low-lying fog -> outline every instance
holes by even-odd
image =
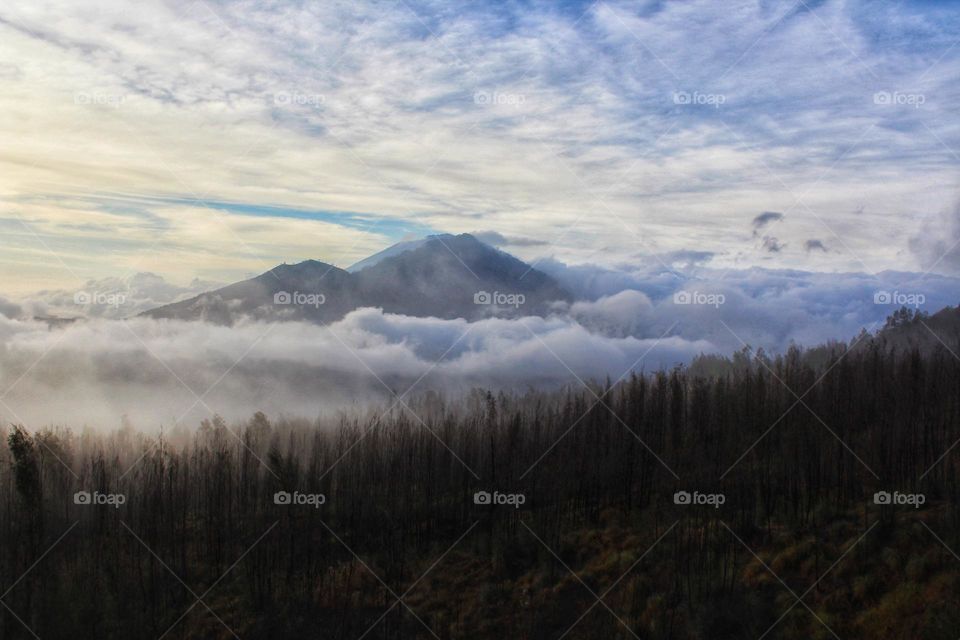
[[[192,426],[215,411],[229,420],[248,418],[253,412],[309,418],[350,406],[382,403],[416,384],[412,393],[434,388],[452,394],[478,387],[500,389],[556,386],[586,380],[617,379],[631,369],[651,371],[688,362],[699,353],[731,353],[747,343],[776,353],[794,341],[807,347],[832,339],[849,340],[863,327],[876,329],[896,306],[876,303],[876,291],[894,290],[907,274],[826,274],[757,270],[724,273],[722,279],[701,271],[699,279],[678,282],[644,273],[561,270],[543,264],[583,301],[559,308],[553,317],[492,318],[476,322],[390,315],[376,309],[360,309],[328,327],[294,322],[265,324],[242,321],[230,327],[193,322],[92,318],[53,328],[10,305],[0,318],[0,416],[36,429],[49,424],[114,428],[125,415],[136,426],[150,431],[177,422]],[[955,301],[957,280],[932,275],[900,291],[925,291],[924,309],[932,312]],[[673,296],[678,290],[723,294],[723,304],[677,304]]]

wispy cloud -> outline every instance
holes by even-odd
[[[152,249],[181,257],[142,266],[182,280],[195,274],[223,279],[259,270],[267,263],[311,257],[350,263],[411,230],[493,230],[507,237],[551,242],[549,252],[566,260],[585,260],[600,248],[611,263],[637,251],[664,252],[693,248],[717,254],[717,263],[762,259],[766,253],[744,237],[738,211],[767,210],[785,213],[778,236],[788,238],[775,259],[784,266],[805,266],[811,255],[796,238],[825,237],[837,250],[817,257],[821,269],[874,269],[919,267],[905,240],[926,212],[941,210],[951,201],[960,154],[960,128],[952,114],[960,98],[960,47],[952,47],[960,22],[958,12],[929,3],[873,4],[835,0],[798,8],[794,2],[754,3],[470,3],[454,11],[440,2],[281,3],[189,1],[129,3],[99,0],[94,7],[64,0],[6,3],[0,10],[0,69],[5,89],[0,98],[0,135],[9,142],[0,153],[4,229],[0,269],[34,285],[113,275]],[[511,246],[525,258],[545,252],[536,242]],[[329,212],[322,216],[271,215],[278,211]],[[247,209],[209,207],[205,203],[237,203]],[[103,195],[137,199],[118,206]]]

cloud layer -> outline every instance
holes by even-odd
[[[327,328],[302,323],[248,324],[227,328],[206,324],[139,319],[130,321],[93,320],[50,331],[44,323],[0,320],[0,366],[6,391],[0,404],[3,419],[38,426],[49,423],[115,427],[123,415],[139,427],[151,430],[162,424],[195,424],[212,411],[237,419],[256,411],[309,417],[355,406],[365,407],[392,400],[391,390],[399,393],[432,389],[454,394],[476,387],[508,389],[548,386],[621,375],[636,367],[656,368],[691,359],[698,351],[711,349],[710,343],[669,337],[660,340],[629,337],[613,338],[592,332],[568,318],[489,319],[475,323],[385,315],[376,309],[361,309]]]
[[[178,283],[198,277],[228,282],[286,260],[316,258],[345,266],[409,232],[495,230],[525,259],[551,255],[568,262],[625,260],[632,252],[663,253],[692,249],[714,253],[719,267],[767,264],[782,267],[867,272],[925,267],[906,242],[914,234],[933,244],[923,221],[947,209],[954,196],[960,133],[953,110],[960,98],[960,48],[954,47],[960,16],[951,6],[914,1],[883,6],[855,0],[748,2],[467,2],[454,11],[444,2],[269,3],[246,0],[146,0],[133,10],[122,0],[6,2],[0,10],[0,136],[11,142],[0,154],[0,271],[19,291],[80,287],[86,280],[150,270]],[[782,212],[774,244],[753,242],[750,221],[764,211]],[[831,252],[805,250],[808,238],[822,238]],[[954,261],[940,261],[938,270],[954,269]]]
[[[663,265],[692,260],[689,256],[659,256],[647,263],[621,269],[545,262],[540,266],[577,294],[579,302],[557,304],[549,317],[490,318],[475,322],[391,315],[376,309],[358,309],[329,327],[300,323],[241,322],[232,327],[139,318],[121,321],[94,317],[54,328],[22,316],[23,303],[0,306],[20,319],[0,318],[0,411],[5,419],[36,425],[52,423],[114,425],[125,415],[144,429],[175,422],[193,424],[213,411],[237,419],[258,410],[304,416],[390,401],[392,392],[438,390],[453,395],[476,387],[513,390],[618,378],[631,370],[651,371],[688,362],[700,353],[729,354],[746,346],[782,353],[793,342],[808,346],[834,339],[852,339],[862,328],[877,329],[908,295],[928,312],[956,303],[960,282],[951,278],[902,272],[831,274],[759,269],[724,271],[694,265],[681,272]]]

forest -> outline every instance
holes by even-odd
[[[394,398],[394,403],[311,419],[257,414],[239,425],[217,417],[148,433],[128,425],[114,430],[4,425],[0,453],[0,637],[58,639],[146,638],[523,639],[916,638],[954,640],[960,635],[960,518],[960,362],[955,341],[922,347],[863,333],[855,339],[771,356],[745,348],[731,357],[703,356],[687,366],[564,388],[495,394],[478,389],[455,399],[424,391]],[[915,319],[894,317],[886,332]]]

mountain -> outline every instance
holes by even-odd
[[[386,312],[423,317],[476,319],[491,315],[510,317],[548,314],[554,302],[572,300],[571,295],[550,277],[518,259],[478,240],[470,234],[452,235],[445,234],[397,244],[345,270],[313,259],[293,265],[284,264],[254,278],[149,311],[142,315],[160,319],[203,320],[220,324],[231,324],[242,317],[264,320],[302,320],[323,324],[333,322],[359,307],[380,307]]]
[[[142,315],[159,319],[202,320],[219,324],[230,324],[244,316],[264,320],[308,320],[319,323],[331,322],[342,317],[354,308],[348,295],[351,274],[334,266],[315,260],[308,260],[294,265],[282,264],[254,278],[211,291],[180,302],[169,304],[146,312]],[[324,297],[294,299],[295,293]],[[326,292],[337,292],[331,296]]]
[[[547,315],[552,303],[559,300],[570,301],[572,297],[549,276],[508,254],[478,240],[471,234],[431,236],[422,246],[382,260],[354,274],[360,291],[365,300],[375,301],[387,311],[409,315],[426,315],[447,318],[463,317],[470,318],[480,317],[494,312],[498,315]],[[477,304],[475,296],[484,294],[499,295],[500,300],[491,300],[492,304]],[[511,296],[522,296],[522,303],[512,302]]]
[[[346,270],[352,273],[355,273],[378,263],[387,258],[395,256],[418,248],[422,246],[433,238],[438,238],[442,239],[450,236],[442,236],[428,236],[423,238],[407,241],[399,242],[350,266]]]

